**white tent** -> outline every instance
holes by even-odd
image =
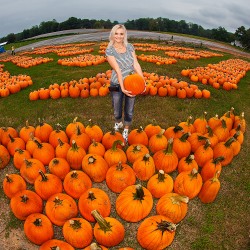
[[[0,43],[0,46],[2,46],[8,43],[6,42],[2,42],[4,43]]]

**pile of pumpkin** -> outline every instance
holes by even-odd
[[[73,51],[79,50],[80,50],[81,47],[83,47],[95,45],[95,43],[82,43],[80,44],[72,44],[56,45],[44,46],[37,48],[31,50],[33,51],[29,51],[21,52],[20,55],[33,54],[40,54],[55,53],[59,55],[64,56],[64,55],[60,53],[65,52],[67,53],[67,57],[69,55],[68,53],[73,50]],[[86,53],[81,51],[80,53]],[[76,53],[75,54],[79,54],[79,53]],[[74,53],[70,55],[72,55],[75,53]]]
[[[34,101],[40,99],[42,100],[51,98],[52,99],[64,98],[68,97],[75,98],[88,98],[89,96],[93,97],[100,96],[105,96],[109,94],[108,86],[110,85],[110,80],[111,70],[108,70],[104,73],[98,73],[96,76],[87,78],[86,77],[82,78],[77,81],[76,80],[72,80],[68,82],[63,82],[60,84],[56,83],[50,84],[49,88],[41,88],[37,90],[30,92],[29,96],[29,100]]]
[[[37,90],[31,91],[28,98],[32,101],[42,99],[42,100],[51,98],[54,99],[70,97],[73,98],[84,98],[100,96],[105,96],[109,94],[109,90],[108,88],[110,84],[111,70],[107,70],[106,72],[101,73],[97,73],[97,75],[89,78],[85,77],[78,80],[72,80],[68,82],[62,82],[61,84],[55,83],[51,84],[48,88],[41,88]],[[167,76],[160,75],[153,73],[143,72],[144,77],[146,84],[146,89],[143,95],[148,95],[153,96],[157,95],[161,97],[171,96],[174,97],[174,96],[182,99],[187,98],[210,98],[210,91],[205,89],[200,90],[198,86],[194,84],[190,84],[185,81],[180,81],[176,78],[171,78]]]
[[[213,53],[215,52],[203,51],[188,51],[184,53],[185,52],[175,51],[168,51],[164,53],[171,57],[179,59],[183,59],[187,60],[188,59],[192,59],[196,60],[202,58],[202,57],[205,58],[220,56],[223,56],[223,54]]]
[[[126,233],[122,220],[140,223],[136,236],[139,243],[144,249],[163,249],[171,244],[174,238],[177,224],[184,219],[188,211],[188,202],[197,197],[204,203],[210,203],[215,200],[220,188],[219,176],[224,169],[240,151],[243,142],[246,125],[244,114],[236,115],[233,108],[220,117],[216,116],[208,118],[206,112],[192,122],[191,117],[177,125],[169,127],[165,129],[158,125],[149,124],[145,127],[131,130],[128,137],[128,145],[124,147],[124,141],[120,132],[110,131],[104,133],[100,126],[90,123],[86,126],[76,118],[63,130],[58,123],[55,129],[49,124],[40,120],[38,125],[34,126],[27,124],[18,131],[12,127],[0,128],[0,168],[5,168],[13,156],[13,164],[19,173],[8,174],[3,182],[3,190],[10,199],[10,208],[14,215],[19,219],[24,221],[24,232],[28,239],[35,244],[41,245],[41,250],[57,246],[63,249],[83,248],[88,250],[93,239],[105,249],[119,245],[123,240]],[[110,191],[116,194],[116,200],[114,206],[117,214],[116,218],[110,216],[111,210],[111,203],[108,192],[91,184],[105,183]],[[54,238],[53,224],[62,228],[62,233],[66,242]],[[157,215],[149,216],[155,202]],[[172,174],[176,175],[175,179]]]
[[[71,66],[84,67],[88,66],[97,65],[106,62],[106,58],[104,56],[88,54],[84,54],[86,55],[82,55],[75,57],[60,59],[58,59],[58,64],[62,65],[63,66]]]
[[[142,61],[153,63],[157,64],[155,65],[171,64],[175,64],[177,61],[177,60],[173,58],[165,57],[154,55],[150,55],[140,54],[142,55],[137,55],[137,58]]]
[[[221,88],[225,90],[237,89],[240,81],[246,74],[250,69],[250,63],[241,59],[230,59],[228,60],[222,61],[216,64],[209,64],[205,67],[199,67],[192,69],[184,69],[181,71],[181,75],[189,77],[191,81],[196,82],[200,82],[205,85],[208,84],[217,89]]]
[[[29,56],[10,56],[2,60],[6,62],[11,62],[18,66],[23,68],[27,68],[38,65],[43,63],[47,63],[54,60],[52,59],[54,58],[43,57],[39,57],[33,58]]]
[[[0,97],[6,97],[12,94],[19,92],[20,90],[25,88],[33,84],[32,80],[30,76],[21,74],[16,76],[11,76],[9,72],[7,71],[3,71],[3,67],[0,67]]]

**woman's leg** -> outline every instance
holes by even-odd
[[[124,123],[125,127],[129,128],[130,124],[131,125],[134,112],[134,109],[135,97],[131,97],[125,96],[124,114]]]
[[[124,94],[120,91],[113,91],[111,92],[112,98],[112,102],[114,113],[115,122],[119,123],[120,122],[122,121],[122,110],[123,98]]]

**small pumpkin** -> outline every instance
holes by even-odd
[[[54,230],[51,222],[47,216],[41,213],[33,213],[27,217],[24,223],[24,232],[27,238],[33,243],[37,245],[40,245],[53,238],[54,234]]]
[[[154,215],[156,216],[151,216],[145,219],[139,226],[137,233],[137,239],[139,243],[142,247],[144,249],[148,249],[155,250],[164,249],[171,244],[174,239],[175,234],[176,226],[171,220],[165,216],[159,215]]]

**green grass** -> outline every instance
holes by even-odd
[[[250,188],[249,177],[249,128],[250,100],[249,96],[250,90],[250,73],[248,72],[238,85],[238,90],[231,91],[219,90],[197,83],[200,89],[206,88],[211,91],[211,99],[180,99],[173,97],[161,98],[157,96],[137,96],[134,119],[131,129],[145,126],[154,120],[163,128],[176,125],[191,115],[195,118],[201,116],[204,111],[208,111],[208,119],[216,114],[221,116],[233,106],[237,115],[244,111],[247,124],[247,130],[245,134],[245,139],[240,152],[229,166],[224,167],[220,177],[221,189],[215,203],[203,205],[197,197],[189,202],[189,209],[186,218],[179,224],[174,241],[169,249],[248,249],[249,227],[249,192]],[[52,57],[55,61],[26,69],[20,68],[11,63],[5,63],[5,70],[9,71],[11,75],[26,74],[31,76],[33,81],[32,85],[18,93],[5,98],[0,98],[0,127],[12,126],[20,130],[25,124],[26,119],[32,125],[37,126],[38,118],[42,118],[53,126],[58,122],[65,128],[76,117],[86,125],[90,118],[106,132],[113,128],[113,116],[110,96],[84,99],[73,99],[69,98],[56,100],[49,99],[31,102],[28,98],[29,93],[33,90],[48,86],[53,83],[60,83],[74,79],[78,80],[84,77],[90,77],[110,69],[109,63],[83,68],[61,66],[57,64],[58,56],[48,53],[45,57]],[[235,57],[224,52],[224,56],[197,60],[179,60],[177,64],[158,66],[150,63],[140,62],[143,71],[152,72],[190,82],[188,78],[182,77],[180,71],[184,68],[193,68],[199,66],[205,66],[209,63],[215,63]],[[121,246],[129,246],[140,249],[135,239],[137,224],[133,224],[130,230],[127,223],[123,222],[127,227],[126,237]],[[6,225],[13,225],[14,229],[18,223],[16,219],[6,217]],[[14,171],[12,167],[8,165],[8,169],[4,169],[0,175],[2,181],[6,172]],[[8,204],[8,200],[0,189],[0,200]],[[98,43],[94,49],[98,52]],[[163,56],[163,51],[156,53]],[[136,54],[142,54],[138,50]],[[153,54],[153,52],[146,53]]]

